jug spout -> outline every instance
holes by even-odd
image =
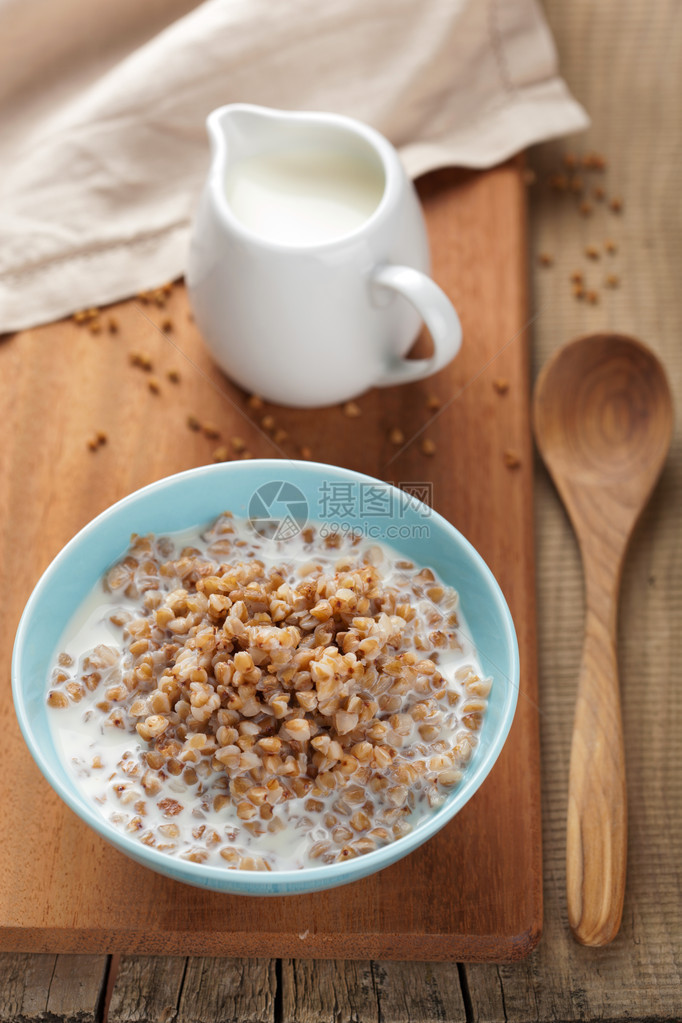
[[[255,105],[239,103],[224,106],[213,111],[206,120],[214,166],[221,174],[237,161],[285,150],[324,150],[357,157],[382,166],[382,171],[387,177],[395,173],[399,165],[398,157],[385,139],[371,128],[342,115],[309,111],[295,111],[276,109]]]
[[[207,127],[213,159],[226,163],[251,157],[260,153],[271,146],[283,119],[288,115],[284,112],[248,104],[230,104],[214,110],[207,119]]]

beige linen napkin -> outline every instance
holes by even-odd
[[[185,0],[0,0],[0,332],[51,321],[82,307],[115,301],[184,273],[190,222],[210,159],[204,121],[211,109],[229,102],[248,102],[281,108],[328,110],[355,116],[381,130],[397,147],[412,176],[443,165],[488,167],[537,141],[586,127],[587,117],[558,77],[553,43],[535,0],[209,0],[196,6]]]

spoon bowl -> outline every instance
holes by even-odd
[[[625,768],[616,649],[618,592],[625,553],[636,522],[647,502],[663,466],[673,431],[673,403],[665,372],[655,355],[637,339],[615,334],[599,334],[581,338],[560,348],[540,373],[534,393],[533,422],[538,447],[568,512],[581,549],[586,589],[586,624],[571,751],[567,824],[567,898],[569,922],[577,941],[598,947],[611,941],[619,929],[624,899],[627,844]]]
[[[627,491],[641,500],[642,492],[653,487],[668,449],[672,428],[672,404],[667,379],[659,361],[648,348],[634,338],[605,334],[585,337],[562,347],[544,367],[536,384],[534,414],[536,439],[544,460],[550,460],[552,474],[601,487],[608,481],[616,480],[621,494]]]

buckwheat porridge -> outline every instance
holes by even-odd
[[[438,581],[432,570],[415,565],[387,546],[312,528],[283,543],[262,537],[226,512],[212,526],[168,537],[133,536],[127,554],[107,574],[68,627],[52,672],[47,700],[56,746],[75,774],[78,786],[108,820],[143,843],[171,855],[231,868],[277,870],[316,866],[365,854],[407,833],[433,810],[458,783],[476,745],[490,687],[458,618],[458,594]]]

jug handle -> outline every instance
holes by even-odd
[[[373,385],[380,387],[402,384],[418,380],[436,373],[450,362],[459,351],[462,339],[462,331],[459,318],[449,299],[430,277],[411,267],[395,265],[382,265],[374,271],[371,278],[373,284],[388,288],[404,297],[412,304],[423,320],[432,337],[434,351],[431,357],[420,360],[397,358]]]

